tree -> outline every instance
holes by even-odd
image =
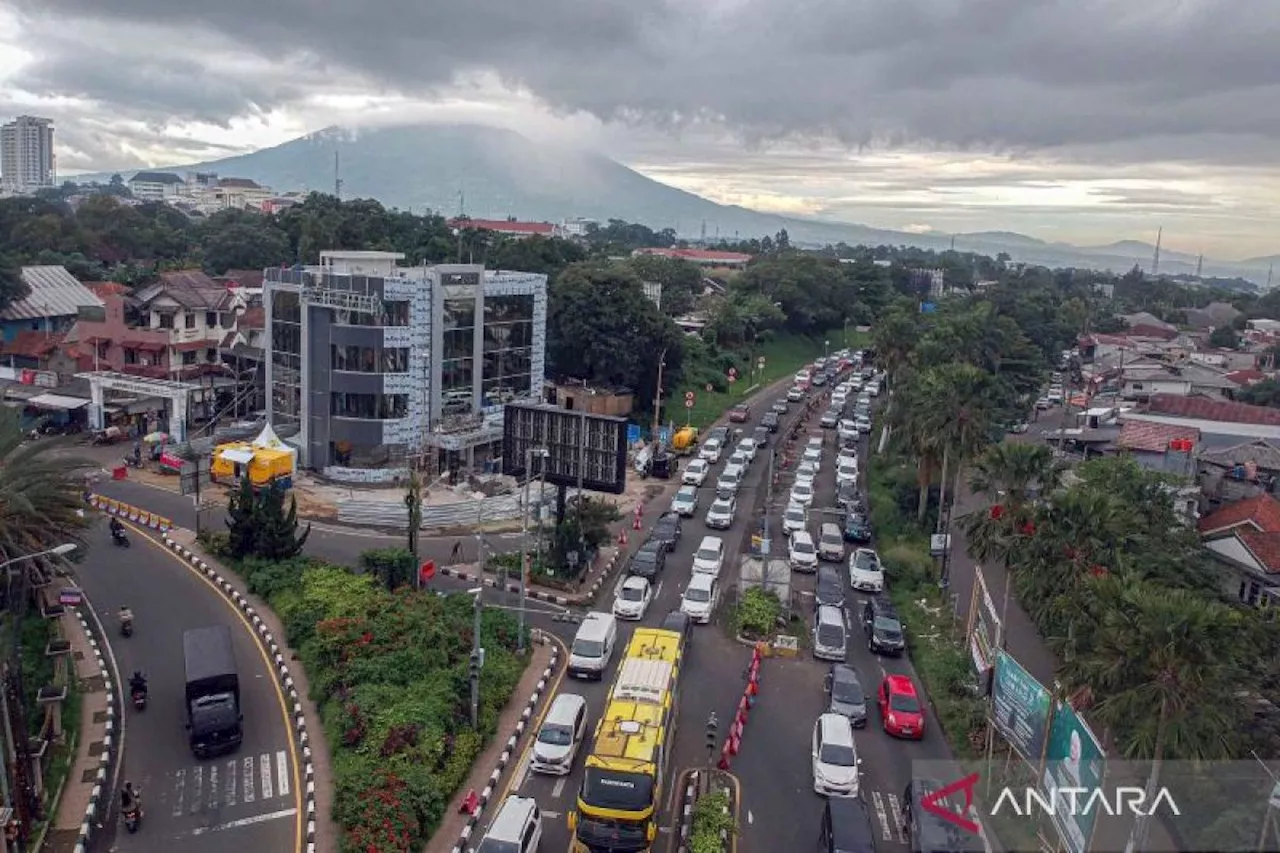
[[[269,218],[253,212],[232,209],[215,213],[201,226],[200,233],[204,267],[212,273],[220,275],[230,269],[260,269],[293,260],[287,237]]]
[[[389,590],[393,591],[402,586],[413,584],[417,569],[417,560],[411,551],[401,548],[387,548],[361,552],[359,559],[362,568],[368,573],[378,578],[379,582]]]
[[[30,289],[22,278],[19,269],[6,263],[2,255],[0,258],[0,312],[15,302],[24,298],[30,293]]]
[[[228,515],[226,523],[228,530],[228,552],[233,558],[242,559],[255,554],[258,528],[258,500],[249,477],[242,477],[239,489],[230,496],[228,503]]]
[[[26,443],[19,410],[0,406],[0,551],[0,559],[10,559],[43,551],[64,543],[79,543],[84,521],[83,482],[77,473],[92,463],[52,453],[57,449],[66,447],[65,442],[49,441]]]
[[[1235,329],[1228,325],[1214,328],[1209,337],[1209,341],[1210,345],[1218,348],[1231,349],[1238,349],[1240,342],[1240,338]]]
[[[288,510],[284,508],[285,490],[274,486],[269,486],[258,489],[257,530],[254,552],[259,558],[272,561],[283,561],[300,554],[311,531],[310,523],[299,535],[296,497],[290,494]]]
[[[689,313],[702,290],[702,273],[695,265],[685,260],[652,255],[643,255],[630,259],[628,264],[642,280],[657,283],[662,286],[661,311],[669,316],[677,317]]]

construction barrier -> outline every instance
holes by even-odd
[[[88,497],[88,503],[93,507],[108,514],[127,520],[138,525],[163,532],[171,530],[173,525],[170,519],[123,502],[91,493]]]

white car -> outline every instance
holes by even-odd
[[[855,420],[851,419],[841,419],[838,425],[838,436],[842,441],[856,437],[858,433]]]
[[[803,388],[798,386],[790,388],[786,396],[787,401],[792,402],[799,402],[803,400],[806,392]]]
[[[816,572],[818,567],[818,553],[811,536],[807,531],[800,530],[792,534],[789,540],[788,549],[788,557],[790,566],[793,571],[806,572]]]
[[[720,594],[718,580],[712,575],[695,573],[691,577],[682,597],[680,611],[687,615],[696,623],[705,624],[710,622]]]
[[[693,568],[694,573],[704,573],[718,576],[723,566],[724,554],[724,544],[722,538],[711,536],[705,536],[700,543],[698,550],[694,553]]]
[[[700,458],[713,465],[719,462],[721,454],[722,448],[721,442],[717,439],[712,438],[707,440],[703,445],[699,454]]]
[[[846,405],[848,398],[847,392],[838,389],[837,391],[832,394],[830,402],[832,408],[842,408]]]
[[[784,535],[789,536],[796,532],[805,530],[807,526],[807,513],[805,507],[795,504],[790,504],[785,510],[782,523]]]
[[[747,468],[751,460],[741,449],[737,449],[730,455],[726,468],[736,466],[742,469]]]
[[[849,558],[849,574],[851,587],[855,590],[872,593],[882,592],[884,588],[884,578],[882,566],[877,553],[874,549],[866,548],[857,548]]]
[[[815,792],[822,796],[847,797],[857,797],[859,792],[859,765],[861,761],[857,755],[851,720],[842,714],[826,713],[820,715],[814,726],[812,740],[812,768]]]
[[[692,485],[686,485],[681,487],[673,498],[670,509],[682,517],[692,517],[696,512],[699,498],[697,487]]]
[[[869,434],[872,430],[872,425],[871,420],[867,417],[863,416],[856,419],[856,425],[860,434]]]
[[[837,464],[836,479],[837,487],[850,483],[856,483],[859,475],[859,467],[855,459],[851,460],[846,457]]]
[[[698,487],[703,485],[710,471],[711,465],[706,459],[700,457],[692,460],[686,465],[682,474],[682,484]]]
[[[652,588],[648,579],[633,575],[626,577],[616,594],[613,606],[613,613],[618,619],[637,620],[643,619],[652,600]]]
[[[796,482],[792,487],[789,498],[789,503],[798,505],[807,508],[811,505],[814,499],[814,491],[812,483],[800,482]]]
[[[837,465],[844,464],[845,460],[852,459],[856,465],[858,462],[858,452],[856,447],[842,447],[837,458]]]
[[[807,370],[798,371],[794,376],[794,382],[798,385],[810,382],[811,378],[811,373]]]
[[[801,458],[801,462],[807,462],[812,463],[815,467],[820,465],[822,458],[822,452],[820,448],[810,447],[806,447]]]
[[[744,438],[738,444],[735,453],[741,453],[746,456],[748,462],[753,462],[756,457],[758,450],[757,444],[753,438]]]
[[[731,527],[736,513],[736,501],[734,497],[717,497],[708,510],[705,519],[706,526],[713,529],[726,530]]]
[[[880,386],[878,382],[872,382],[867,388],[866,390],[870,397],[878,397],[880,393]]]
[[[816,479],[818,472],[818,467],[815,463],[806,461],[801,463],[797,468],[794,479],[796,483],[806,482],[812,485]]]

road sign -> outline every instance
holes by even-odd
[[[672,429],[669,427],[660,427],[658,431],[658,439],[660,443],[667,444],[669,445],[672,435]],[[576,553],[574,555],[576,558]]]
[[[686,391],[685,398],[686,402],[691,402],[695,400],[695,395],[693,391]]]
[[[714,388],[713,384],[708,382],[705,386],[705,390],[709,393],[713,392]]]
[[[685,404],[686,409],[691,409],[695,406],[695,402],[694,397],[690,396],[686,397]]]
[[[760,356],[757,360],[757,369],[764,369],[766,364],[766,360],[764,356]]]
[[[82,602],[82,593],[80,589],[73,587],[68,587],[61,590],[59,596],[59,603],[65,606],[79,606]]]
[[[738,376],[736,368],[730,367],[727,374],[729,382],[734,382]]]
[[[421,564],[419,575],[422,582],[426,582],[432,579],[436,573],[436,566],[433,560],[427,560]]]
[[[628,424],[627,433],[627,443],[632,444],[639,442],[641,438],[641,427],[637,424]]]

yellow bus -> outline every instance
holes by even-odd
[[[656,838],[669,752],[673,748],[683,636],[679,633],[641,627],[635,631],[612,686],[588,757],[575,811],[570,813],[569,824],[574,833],[572,853],[640,853],[648,851]]]

